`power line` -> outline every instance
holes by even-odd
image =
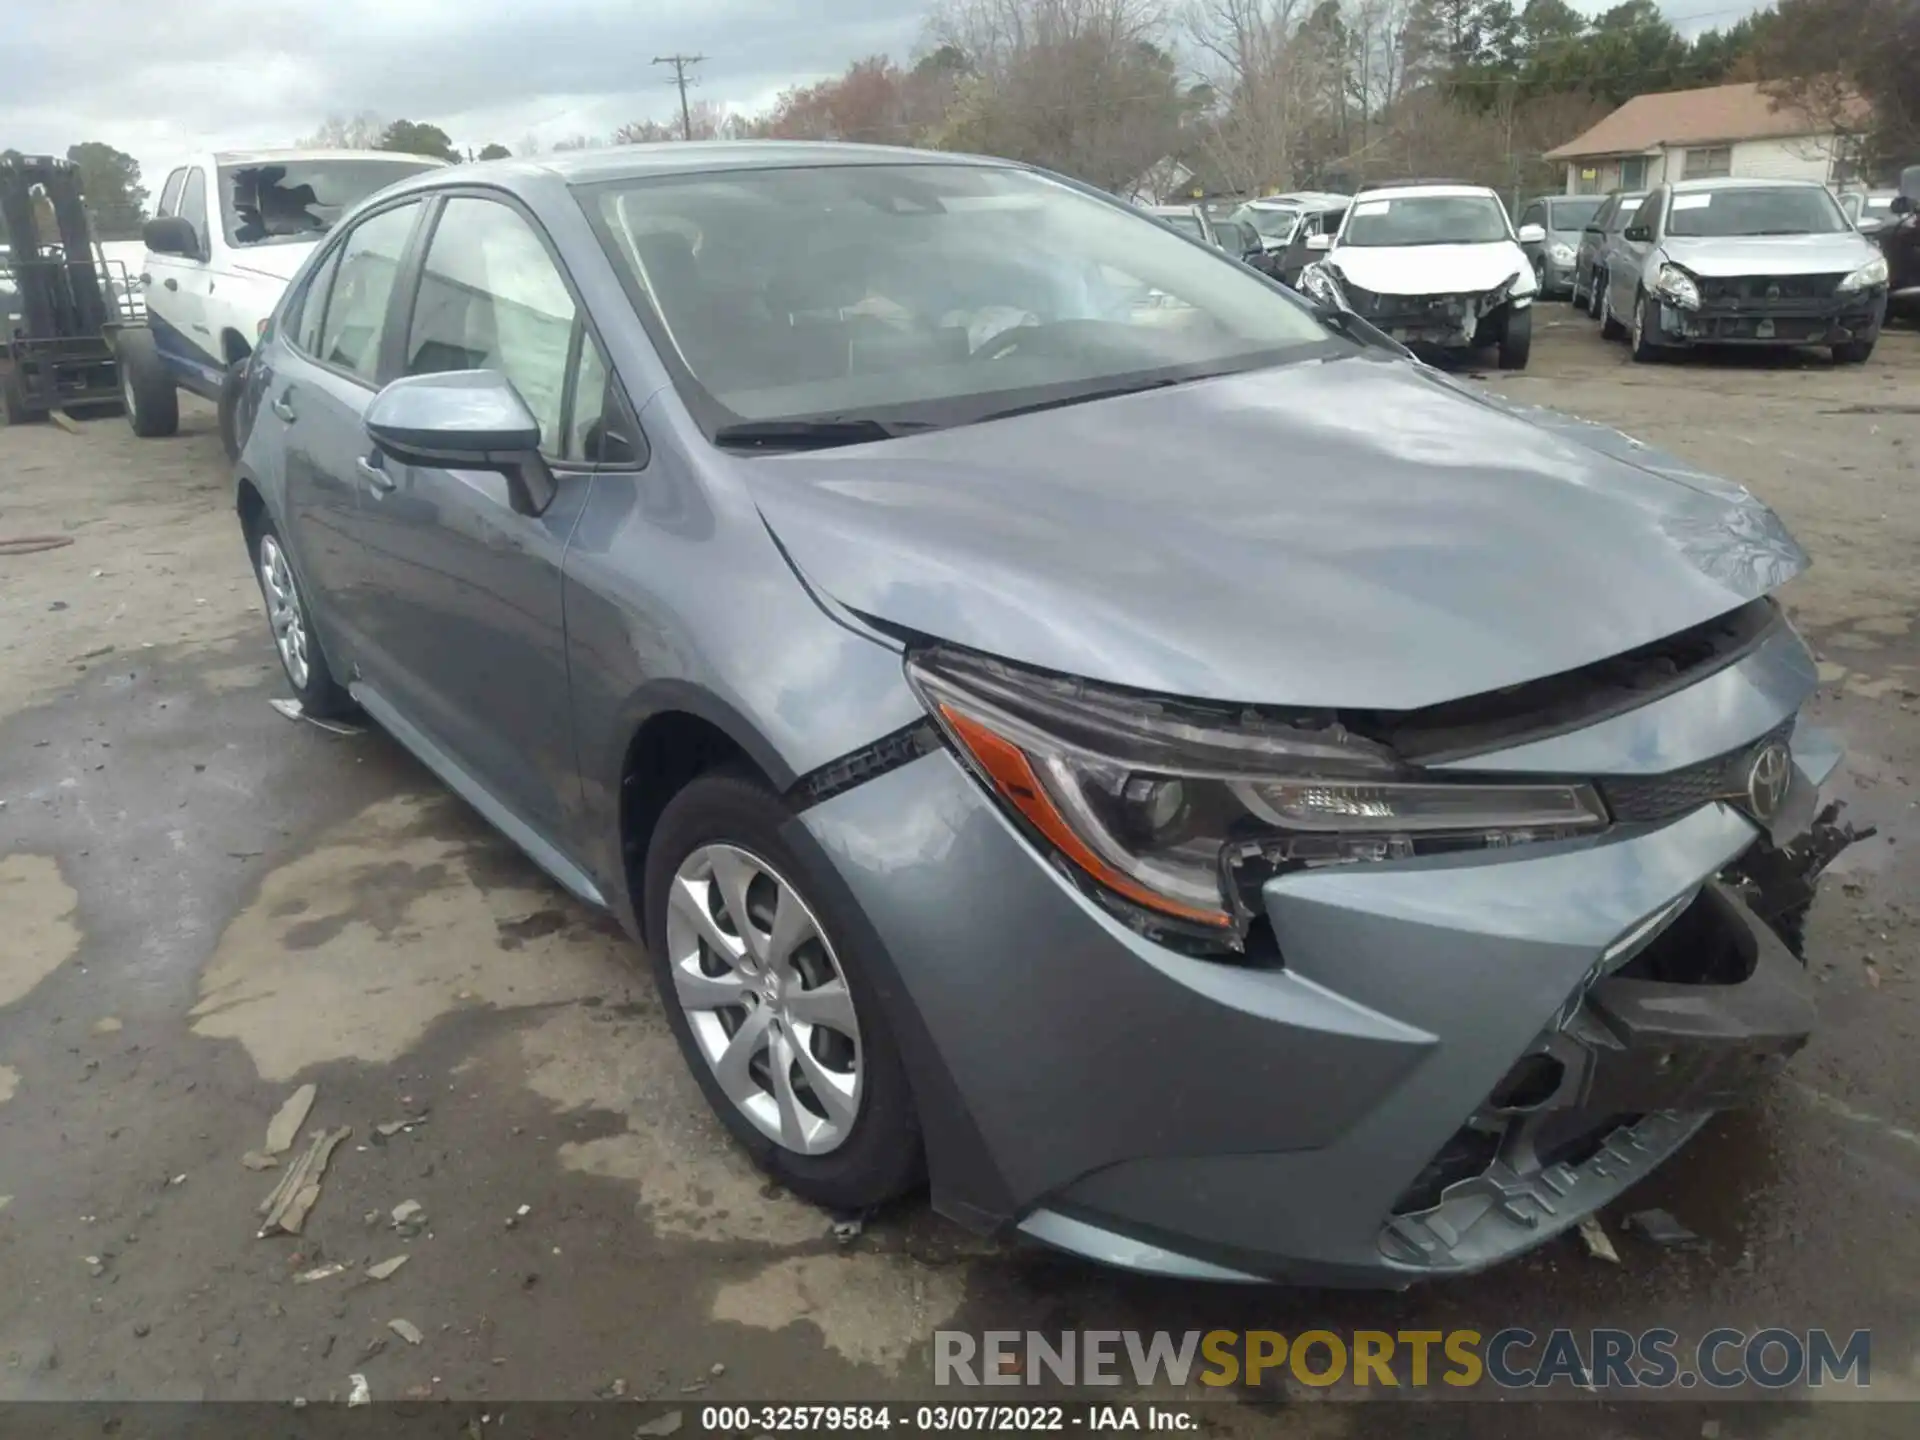
[[[705,61],[705,55],[685,55],[677,54],[654,58],[652,63],[656,65],[670,65],[674,68],[675,81],[679,95],[683,126],[683,140],[691,141],[691,124],[687,93],[688,81],[687,68]]]

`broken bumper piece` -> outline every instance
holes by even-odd
[[[1381,1229],[1379,1249],[1388,1262],[1437,1273],[1476,1270],[1538,1244],[1615,1198],[1685,1142],[1714,1111],[1743,1103],[1805,1043],[1815,1019],[1808,972],[1769,927],[1719,885],[1709,884],[1651,934],[1604,958],[1566,1013],[1509,1071],[1482,1109],[1409,1190],[1402,1207]]]

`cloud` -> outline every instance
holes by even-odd
[[[907,53],[923,28],[924,0],[835,0],[830,19],[787,0],[548,0],[330,0],[198,0],[191,6],[136,0],[60,0],[60,4],[22,7],[8,17],[6,84],[0,88],[0,143],[31,152],[61,152],[80,140],[103,140],[139,158],[147,187],[156,193],[167,169],[197,150],[288,145],[328,115],[367,111],[439,124],[462,146],[498,141],[514,147],[529,133],[547,143],[579,134],[604,135],[630,119],[667,116],[678,107],[668,71],[650,62],[662,52],[705,54],[696,95],[743,109],[764,106],[781,88],[838,73],[853,59],[873,52]]]

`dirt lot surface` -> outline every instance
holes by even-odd
[[[284,692],[232,515],[211,411],[191,405],[176,440],[137,441],[119,419],[0,431],[0,538],[52,534],[72,545],[0,559],[0,1398],[344,1398],[354,1371],[382,1398],[639,1396],[704,1400],[925,1396],[934,1328],[1424,1328],[1577,1325],[1872,1327],[1875,1394],[1920,1396],[1920,1072],[1920,822],[1920,333],[1891,332],[1866,368],[1739,358],[1636,367],[1565,307],[1545,306],[1529,372],[1484,379],[1510,395],[1603,421],[1741,480],[1778,509],[1817,561],[1786,596],[1824,662],[1818,714],[1847,738],[1849,816],[1881,827],[1832,873],[1811,925],[1822,1015],[1815,1041],[1757,1108],[1724,1117],[1621,1207],[1663,1205],[1711,1242],[1706,1253],[1669,1251],[1621,1234],[1619,1267],[1591,1259],[1571,1237],[1493,1275],[1395,1296],[1191,1287],[1145,1281],[969,1236],[911,1202],[839,1245],[825,1215],[771,1189],[732,1152],[692,1086],[629,943],[563,894],[378,731],[341,737],[279,716],[267,702]],[[318,1128],[349,1126],[303,1236],[256,1239],[258,1203]],[[300,1142],[269,1172],[243,1167],[284,1098],[307,1081],[319,1094]],[[1356,1406],[1295,1404],[1260,1424],[1307,1436],[1382,1433]],[[1745,1416],[1725,1434],[1832,1435],[1840,1423],[1783,1403]],[[1642,1435],[1650,1426],[1561,1405],[1552,1424]],[[1893,1407],[1829,1406],[1863,1434]],[[412,1200],[425,1222],[397,1231],[391,1212]],[[408,1263],[382,1281],[364,1267],[399,1255]],[[351,1269],[307,1284],[296,1277],[335,1261]]]

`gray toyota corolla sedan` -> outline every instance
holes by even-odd
[[[923,1184],[953,1220],[1160,1274],[1396,1286],[1485,1266],[1538,1244],[1629,1187],[1794,1053],[1813,1022],[1806,973],[1791,944],[1809,892],[1795,856],[1838,752],[1800,718],[1816,669],[1770,594],[1807,562],[1771,512],[1746,492],[1613,432],[1469,391],[1384,339],[1111,199],[1012,163],[861,147],[695,144],[450,168],[401,181],[342,220],[292,284],[252,363],[237,506],[289,681],[311,713],[360,706],[564,885],[642,940],[688,1065],[733,1137],[786,1186],[829,1207],[867,1207]]]

